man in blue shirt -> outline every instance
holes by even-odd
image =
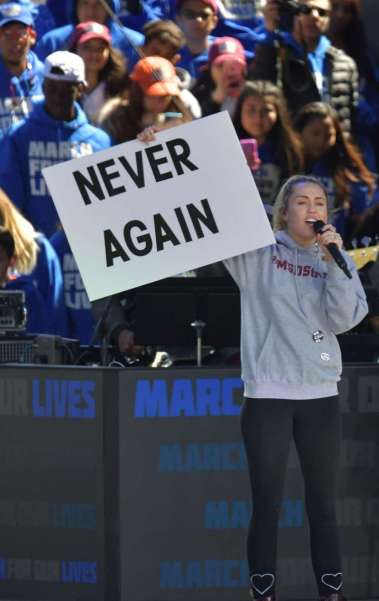
[[[180,51],[181,58],[177,65],[187,70],[195,81],[198,78],[208,61],[208,50],[215,37],[210,34],[215,28],[218,22],[217,9],[217,0],[177,0],[176,5],[176,22],[183,32],[186,39],[186,44]]]
[[[268,79],[279,85],[282,89],[290,109],[294,113],[307,103],[320,100],[331,104],[336,111],[345,131],[350,134],[354,128],[358,103],[358,73],[355,61],[341,50],[333,46],[326,35],[329,25],[331,6],[330,0],[298,0],[302,11],[294,18],[287,31],[283,26],[283,10],[277,0],[267,0],[264,13],[265,26],[261,42],[256,45],[256,55],[249,74],[250,79]],[[284,11],[285,16],[289,11]]]
[[[50,237],[56,230],[58,223],[58,216],[52,200],[49,194],[41,172],[44,167],[92,153],[110,147],[110,137],[102,130],[91,125],[77,101],[85,88],[85,69],[83,60],[78,55],[65,51],[58,51],[48,56],[45,62],[43,89],[46,99],[36,104],[27,120],[16,125],[3,140],[0,146],[2,160],[0,164],[0,185],[18,208],[33,225],[35,229]]]
[[[31,50],[36,38],[31,11],[16,2],[0,5],[0,140],[8,130],[11,125],[28,116],[32,106],[32,101],[42,100],[42,77],[43,65]]]

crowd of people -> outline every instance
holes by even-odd
[[[29,308],[28,330],[55,333],[79,339],[85,345],[92,339],[94,325],[93,308],[87,296],[66,237],[41,172],[44,167],[101,150],[133,139],[147,127],[168,128],[224,110],[229,112],[240,140],[254,140],[259,156],[251,170],[270,220],[275,199],[283,182],[294,174],[316,175],[328,192],[330,220],[348,247],[376,243],[379,202],[377,176],[379,161],[379,72],[365,35],[360,0],[265,0],[61,0],[0,2],[0,188],[1,228],[0,250],[6,264],[2,287],[24,287]],[[117,301],[117,317],[109,328],[114,340],[122,339],[121,348],[129,348],[131,336],[130,298]],[[19,245],[25,234],[29,241]]]
[[[224,264],[241,291],[241,360],[245,399],[242,410],[242,432],[247,455],[254,510],[248,533],[247,548],[252,598],[264,601],[275,601],[277,528],[290,439],[294,438],[305,479],[305,498],[310,527],[312,559],[320,601],[344,601],[342,562],[335,509],[341,429],[337,390],[342,365],[337,336],[358,325],[368,313],[366,296],[352,258],[342,273],[329,252],[331,243],[338,252],[366,241],[377,244],[379,214],[379,72],[365,35],[360,0],[157,0],[63,0],[0,2],[0,277],[3,290],[24,290],[28,312],[27,331],[62,335],[91,345],[97,333],[96,321],[101,315],[102,332],[122,354],[133,350],[133,293],[123,293],[93,303],[89,301],[67,238],[42,175],[42,168],[67,160],[78,158],[136,138],[146,142],[158,131],[226,110],[230,115],[275,233],[275,244],[226,260]],[[379,334],[377,296],[373,301],[368,323]]]

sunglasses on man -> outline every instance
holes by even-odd
[[[320,18],[325,17],[326,17],[330,15],[330,10],[328,9],[323,8],[315,6],[311,6],[305,5],[304,8],[303,13],[308,15],[313,13],[316,12]]]

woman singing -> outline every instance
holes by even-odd
[[[318,180],[311,176],[293,176],[281,187],[274,206],[274,228],[276,232],[276,244],[224,261],[239,287],[241,296],[241,355],[245,397],[242,413],[242,432],[247,455],[254,508],[248,534],[247,547],[252,597],[271,601],[275,600],[277,531],[290,441],[294,439],[304,477],[306,507],[310,528],[312,561],[320,597],[323,601],[342,601],[343,578],[335,510],[339,452],[341,436],[337,386],[341,372],[341,352],[335,335],[351,329],[363,319],[367,312],[366,298],[354,265],[345,254],[353,279],[348,278],[332,259],[327,249],[328,243],[335,243],[340,250],[343,242],[331,224],[325,225],[320,234],[315,233],[313,225],[316,220],[328,221],[326,191]]]

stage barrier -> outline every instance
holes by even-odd
[[[22,601],[247,601],[248,575],[245,554],[245,537],[251,509],[245,457],[240,437],[239,420],[242,386],[237,369],[138,369],[2,366],[0,382],[0,600]],[[346,365],[340,389],[343,423],[340,494],[337,507],[343,548],[346,595],[355,599],[375,599],[379,594],[379,365]],[[303,487],[296,453],[291,449],[279,526],[279,575],[281,600],[315,599],[316,593],[309,557],[309,544],[303,496]]]

